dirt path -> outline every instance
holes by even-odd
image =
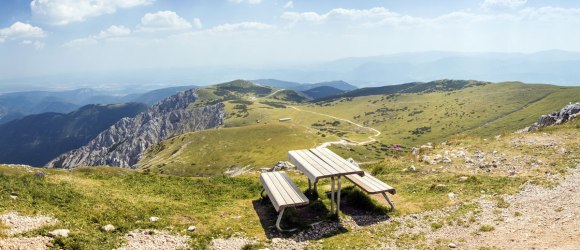
[[[372,131],[375,135],[368,136],[369,140],[364,141],[360,142],[352,141],[348,141],[344,139],[341,139],[337,141],[325,142],[318,146],[318,148],[324,148],[334,144],[359,146],[363,145],[377,141],[376,137],[382,134],[379,130],[356,123],[350,120],[341,118],[334,116],[313,111],[304,110],[293,106],[289,106],[289,107],[302,112],[306,112],[335,119],[338,120],[343,121],[358,127],[361,128]]]

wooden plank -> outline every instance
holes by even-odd
[[[289,151],[288,154],[289,160],[301,171],[311,180],[314,181],[320,176],[322,176],[322,172],[321,174],[317,169],[310,168],[307,168],[308,162],[300,157],[296,152],[297,151]]]
[[[335,153],[330,150],[326,148],[321,148],[323,149],[319,149],[319,151],[324,153],[327,156],[339,162],[340,162],[347,168],[354,172],[359,171],[363,172],[362,171],[360,168],[349,162]]]
[[[260,176],[261,181],[264,188],[273,205],[277,212],[278,210],[279,212],[280,206],[283,201],[280,200],[280,196],[279,192],[275,189],[275,187],[267,173],[262,173]]]
[[[325,162],[323,161],[311,152],[307,150],[301,150],[299,153],[303,158],[308,160],[311,164],[311,166],[317,168],[323,175],[324,176],[331,176],[335,175],[339,173],[335,168],[329,165]]]
[[[396,190],[387,184],[365,172],[365,176],[361,176],[354,174],[350,175],[346,175],[345,177],[365,191],[371,194],[387,192],[394,194],[396,193]]]
[[[353,171],[353,169],[342,161],[333,157],[328,155],[325,151],[317,149],[310,149],[311,152],[324,161],[333,166],[341,173],[348,173]]]
[[[304,152],[304,150],[300,150],[295,153],[303,160],[305,164],[304,164],[307,169],[310,169],[319,173],[316,178],[324,177],[322,176],[328,176],[330,173],[327,169],[321,166],[317,162],[313,161],[311,157]]]
[[[270,178],[276,189],[280,195],[280,196],[283,201],[280,204],[279,202],[280,208],[281,208],[289,204],[292,204],[294,201],[292,199],[285,190],[284,188],[274,175],[271,175]],[[271,172],[274,173],[275,175],[275,172]]]
[[[396,192],[394,188],[387,184],[375,177],[371,175],[365,175],[364,179],[365,178],[367,178],[372,182],[374,182],[378,187],[379,185],[380,189],[391,193],[391,194],[395,194],[395,192]]]
[[[346,175],[345,177],[363,190],[368,193],[375,193],[376,190],[372,187],[366,184],[360,175],[356,174],[352,174],[350,175]]]
[[[282,176],[281,172],[274,172],[273,176],[272,174],[272,179],[279,184],[279,185],[281,189],[280,193],[284,194],[284,197],[287,197],[285,206],[286,205],[290,205],[298,203],[302,202],[301,201],[300,197],[297,195],[295,191],[287,182]]]
[[[309,203],[309,200],[304,194],[290,178],[287,174],[283,173],[281,176],[283,179],[292,190],[298,196],[299,202],[296,203],[296,205],[305,205]]]

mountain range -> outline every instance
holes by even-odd
[[[37,114],[49,112],[64,113],[71,112],[85,105],[92,104],[107,104],[136,102],[151,105],[161,100],[166,97],[188,89],[194,88],[196,86],[178,86],[176,87],[171,87],[154,90],[142,93],[131,93],[127,94],[123,93],[107,91],[100,91],[88,88],[65,91],[37,91],[17,92],[0,94],[0,124],[1,124],[33,114]]]
[[[40,167],[52,159],[63,153],[83,146],[103,131],[124,117],[132,117],[148,108],[145,104],[135,103],[126,103],[128,104],[88,105],[84,106],[77,110],[66,114],[56,113],[47,113],[32,115],[0,125],[0,162],[5,163],[25,164]]]

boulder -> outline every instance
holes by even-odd
[[[113,224],[109,224],[104,226],[100,229],[105,232],[110,232],[115,230],[116,229],[115,226],[111,225]]]
[[[48,233],[48,236],[51,237],[68,237],[70,230],[66,229],[59,229],[52,231]]]

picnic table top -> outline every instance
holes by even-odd
[[[291,162],[311,180],[315,181],[321,178],[354,174],[364,175],[364,171],[358,167],[326,148],[316,148],[312,149],[298,150],[289,151],[288,153],[290,162]]]

